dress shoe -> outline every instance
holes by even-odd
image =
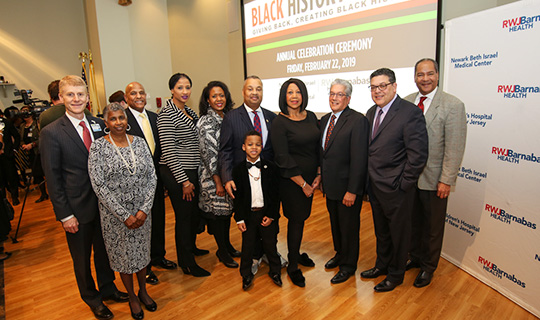
[[[252,275],[243,276],[242,279],[242,287],[244,291],[246,291],[250,288],[253,283],[254,276],[251,274]]]
[[[222,262],[226,267],[231,268],[238,268],[239,266],[239,264],[235,261],[232,258],[232,257],[227,254],[228,255],[224,256],[218,251],[217,250],[216,255],[221,263]]]
[[[9,258],[12,254],[11,252],[3,252],[1,253],[0,254],[0,261],[3,261]]]
[[[156,302],[151,299],[153,301],[149,304],[146,304],[141,298],[140,293],[139,291],[138,296],[139,300],[145,307],[148,311],[153,312],[157,310],[157,306]]]
[[[108,319],[112,319],[114,316],[110,309],[107,307],[102,303],[102,304],[97,307],[91,309],[97,319],[103,320]]]
[[[166,269],[175,269],[177,268],[177,264],[174,262],[163,258],[156,261],[152,261],[152,266],[157,266]]]
[[[325,265],[326,270],[327,269],[331,269],[335,268],[339,266],[339,260],[337,256],[335,256],[329,260],[328,261]]]
[[[209,276],[212,274],[209,272],[197,265],[189,267],[182,267],[182,271],[185,273],[183,274],[192,275],[195,277],[204,277]]]
[[[391,282],[390,280],[386,279],[385,279],[374,287],[374,290],[377,292],[388,292],[394,290],[394,288],[401,284],[403,282]]]
[[[192,250],[192,253],[196,256],[201,256],[205,255],[209,253],[209,250],[204,249],[200,249],[196,247]]]
[[[288,274],[292,282],[297,286],[301,287],[305,287],[305,279],[300,269],[298,269],[296,270],[291,272],[287,271]]]
[[[315,265],[314,261],[309,257],[307,253],[303,253],[300,255],[299,264],[300,264],[307,267],[314,267]]]
[[[277,286],[282,287],[282,283],[281,276],[279,273],[269,273],[269,275],[272,280]]]
[[[337,284],[342,283],[349,279],[353,274],[353,273],[347,271],[343,271],[341,270],[331,279],[331,283],[333,284]]]
[[[405,268],[406,272],[407,271],[413,268],[420,268],[420,264],[418,262],[411,260],[407,260]]]
[[[130,309],[132,318],[136,320],[140,320],[144,319],[144,310],[143,312],[142,307],[141,309],[138,313],[134,313],[131,307],[131,303],[130,305]]]
[[[433,274],[434,273],[431,273],[421,270],[417,276],[415,280],[413,285],[418,288],[421,288],[426,286],[430,284]]]
[[[17,198],[12,198],[12,205],[14,206],[18,206],[20,203],[19,199]]]
[[[241,257],[241,252],[233,248],[232,249],[234,250],[229,250],[228,252],[231,257],[235,257],[236,258]]]
[[[116,291],[115,293],[109,296],[103,298],[103,300],[111,300],[117,302],[125,302],[129,301],[129,296],[128,294],[124,292]]]
[[[146,279],[146,283],[153,285],[159,284],[158,283],[159,281],[157,277],[154,272],[150,270],[151,271],[147,272]]]
[[[376,278],[382,275],[386,275],[388,271],[379,269],[376,267],[373,268],[369,269],[362,272],[361,273],[361,277],[364,278]]]
[[[39,203],[49,199],[49,196],[47,195],[41,195],[40,198],[38,198],[35,202],[35,203]]]

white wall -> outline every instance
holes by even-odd
[[[85,22],[84,8],[82,1],[66,0],[51,0],[43,1],[21,0],[16,1],[8,0],[0,0],[0,73],[9,81],[15,83],[19,89],[30,89],[34,91],[33,97],[48,100],[47,86],[51,81],[59,79],[68,74],[81,75],[81,64],[78,58],[78,53],[88,49]]]
[[[133,81],[140,82],[150,96],[147,108],[156,109],[155,97],[166,97],[170,93],[166,84],[172,70],[169,40],[169,27],[166,0],[156,0],[134,1],[132,5],[125,7],[118,5],[116,1],[106,0],[87,0],[92,6],[89,10],[89,24],[93,30],[91,37],[93,53],[95,57],[99,56],[102,73],[103,91],[101,94],[106,98],[117,90],[124,90],[127,84]],[[95,15],[91,14],[90,10],[95,10]],[[94,38],[96,32],[98,37]]]
[[[179,72],[188,74],[193,82],[192,96],[188,105],[197,111],[200,96],[203,89],[209,81],[218,80],[225,82],[229,87],[237,106],[242,103],[238,81],[243,82],[243,67],[241,31],[236,31],[236,34],[229,37],[228,26],[227,4],[225,0],[218,1],[214,0],[168,0],[170,38],[173,73]],[[230,53],[238,55],[230,58]]]

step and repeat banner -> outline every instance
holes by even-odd
[[[446,39],[444,89],[464,101],[467,110],[468,128],[467,146],[455,190],[451,195],[447,214],[443,256],[450,261],[536,315],[540,316],[540,106],[540,1],[525,0],[451,20],[446,23]]]

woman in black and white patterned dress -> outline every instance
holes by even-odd
[[[199,108],[200,118],[197,124],[201,162],[199,169],[200,192],[199,197],[199,206],[208,224],[208,230],[214,237],[218,246],[217,257],[224,265],[230,268],[237,268],[239,264],[231,258],[240,256],[240,252],[235,249],[230,242],[230,223],[232,212],[232,201],[226,192],[220,177],[218,167],[218,158],[220,135],[220,130],[224,115],[231,110],[234,104],[227,86],[222,81],[211,81],[203,90],[200,100]]]
[[[104,115],[109,134],[94,141],[89,151],[88,170],[93,188],[98,198],[102,232],[110,264],[112,270],[119,272],[122,280],[130,297],[130,306],[132,314],[135,319],[141,319],[144,315],[139,302],[142,302],[149,311],[155,311],[157,307],[156,303],[150,298],[146,290],[146,267],[150,262],[151,210],[157,181],[150,151],[144,139],[126,134],[127,122],[127,117],[123,107],[118,103],[112,103],[105,108]],[[139,288],[138,298],[134,291],[133,276],[136,272]]]
[[[192,81],[186,74],[176,73],[169,79],[169,87],[173,98],[168,100],[159,115],[157,124],[162,151],[160,162],[160,173],[164,184],[168,191],[175,215],[175,240],[178,263],[184,273],[199,277],[209,276],[211,274],[197,264],[194,257],[196,229],[200,218],[198,207],[199,186],[198,179],[198,170],[200,159],[198,136],[196,126],[199,118],[195,112],[185,105],[191,96]]]

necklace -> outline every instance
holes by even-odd
[[[108,135],[117,153],[120,157],[126,166],[131,175],[134,175],[136,172],[136,168],[137,170],[134,152],[130,142],[129,138],[126,133],[126,139],[127,139],[130,150],[132,162],[132,165],[130,166],[127,161],[122,155],[119,150],[119,149],[111,135],[110,134]]]
[[[250,177],[251,176],[254,180],[254,181],[258,181],[259,180],[261,176],[261,172],[259,168],[259,176],[257,177],[253,176],[249,171],[248,169],[248,173]]]

